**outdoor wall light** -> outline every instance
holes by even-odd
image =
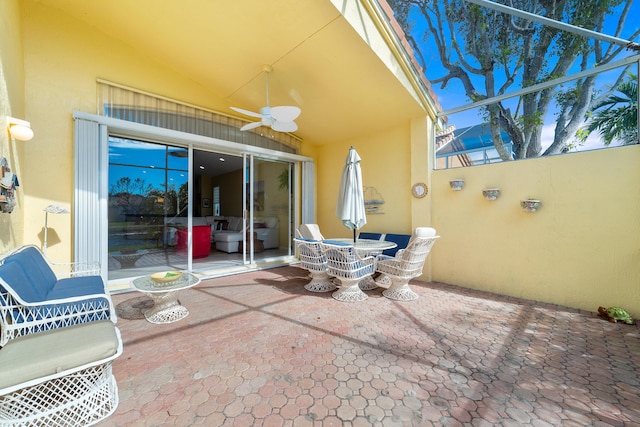
[[[461,191],[464,185],[464,180],[462,179],[457,179],[449,181],[449,182],[451,189],[455,191]]]
[[[488,200],[493,201],[497,199],[500,195],[500,189],[496,188],[488,188],[482,190],[482,193],[485,199]]]
[[[14,139],[21,141],[28,141],[32,139],[34,135],[34,133],[29,122],[11,117],[7,117],[7,127],[10,134]]]
[[[542,202],[538,199],[525,199],[520,201],[520,205],[523,211],[528,212],[536,212],[539,208]]]

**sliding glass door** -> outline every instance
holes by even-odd
[[[283,260],[293,255],[292,243],[295,213],[294,193],[296,162],[271,159],[248,153],[232,153],[189,148],[110,135],[108,139],[107,254],[109,280],[122,280],[164,270],[190,270],[214,274],[218,270]]]

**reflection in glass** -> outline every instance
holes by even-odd
[[[176,245],[177,228],[167,226],[171,218],[180,216],[186,217],[188,202],[188,155],[187,149],[120,138],[109,138],[109,196],[108,203],[109,221],[108,232],[109,276],[124,277],[136,275],[130,270],[148,267],[153,268],[155,255]],[[183,254],[176,261],[185,259]]]

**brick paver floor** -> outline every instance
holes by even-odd
[[[306,271],[290,266],[207,280],[183,293],[179,300],[191,311],[187,318],[168,325],[153,325],[140,316],[151,300],[139,292],[114,295],[125,352],[112,366],[119,386],[120,403],[115,413],[99,426],[422,426],[640,426],[640,334],[637,326],[609,323],[588,312],[464,289],[436,283],[411,282],[420,299],[410,302],[393,301],[381,296],[381,289],[368,291],[369,299],[356,303],[339,303],[328,294],[305,291]]]

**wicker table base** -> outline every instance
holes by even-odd
[[[200,281],[197,277],[189,273],[183,273],[180,279],[167,283],[157,283],[148,276],[144,276],[136,279],[132,282],[134,288],[139,291],[143,292],[153,299],[154,303],[153,307],[144,313],[145,317],[150,323],[159,324],[171,323],[185,318],[189,313],[188,309],[180,304],[178,297],[183,290],[197,285]]]
[[[188,316],[189,312],[187,308],[181,305],[178,299],[181,290],[176,291],[171,291],[164,293],[152,293],[148,295],[154,300],[154,306],[143,314],[150,323],[161,324],[171,323],[182,319]]]

